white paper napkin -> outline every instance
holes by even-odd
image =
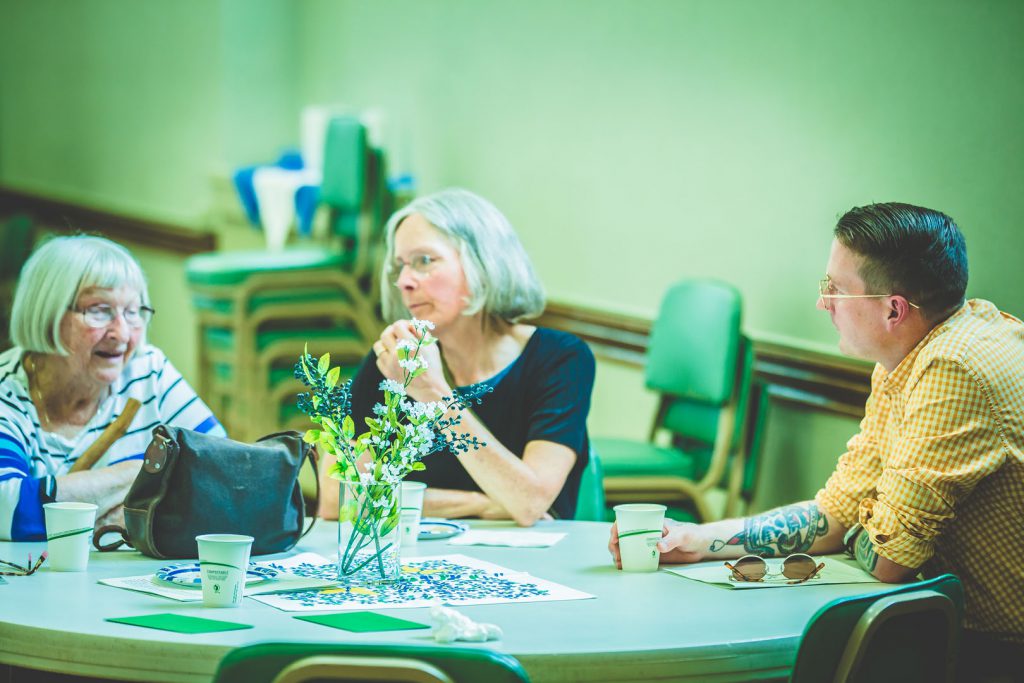
[[[450,540],[448,545],[470,545],[520,547],[549,547],[560,541],[567,534],[548,532],[526,531],[469,530],[459,536]]]

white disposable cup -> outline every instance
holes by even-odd
[[[245,579],[249,563],[251,549],[254,538],[250,536],[230,534],[207,534],[197,536],[203,603],[206,607],[236,607],[240,605],[244,594]]]
[[[422,511],[424,493],[427,485],[422,482],[401,482],[401,513],[400,518],[401,536],[401,545],[405,546],[412,545],[417,542]]]
[[[656,547],[662,536],[666,506],[659,504],[623,504],[613,507],[615,511],[621,561],[623,571],[636,572],[652,572],[657,570],[660,554]]]
[[[55,571],[80,572],[87,570],[91,541],[97,509],[97,505],[89,503],[71,502],[56,502],[44,504],[44,513],[47,538],[47,549],[50,569]]]

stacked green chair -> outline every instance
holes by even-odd
[[[963,589],[958,577],[946,574],[930,580],[908,584],[873,594],[839,598],[827,604],[812,617],[803,634],[789,683],[819,683],[828,681],[847,683],[936,683],[954,680],[963,613]]]
[[[719,517],[708,495],[715,488],[725,489],[725,513],[733,513],[743,493],[751,487],[754,476],[747,459],[744,416],[749,392],[753,361],[752,344],[741,334],[741,296],[735,288],[719,281],[685,280],[671,287],[664,297],[650,336],[646,366],[646,387],[660,394],[659,405],[647,442],[595,437],[594,446],[601,453],[607,502],[690,502],[702,521]]]
[[[603,469],[597,452],[591,446],[588,463],[581,476],[576,509],[574,519],[582,521],[606,521],[607,516],[605,501]]]
[[[20,270],[32,251],[35,235],[33,224],[27,216],[15,215],[8,219],[0,229],[0,350],[8,348],[10,316],[13,296]]]
[[[295,395],[303,388],[291,371],[306,344],[314,355],[330,352],[335,363],[352,372],[382,328],[378,310],[377,264],[382,241],[380,230],[389,209],[381,152],[367,146],[365,127],[354,117],[339,117],[328,122],[320,200],[328,208],[330,229],[326,242],[271,252],[220,252],[193,256],[186,265],[186,274],[198,319],[200,392],[234,438],[247,441],[280,429],[308,427],[308,421],[295,410]]]
[[[511,656],[480,648],[409,645],[298,643],[264,643],[241,647],[228,653],[218,667],[213,683],[299,683],[309,681],[368,681],[422,683],[529,683],[529,677],[518,661]]]

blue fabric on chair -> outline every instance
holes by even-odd
[[[256,170],[267,165],[252,165],[239,168],[233,175],[232,179],[247,219],[254,228],[259,229],[261,225],[257,199],[253,182],[253,177]],[[289,170],[300,170],[304,167],[301,155],[296,150],[285,150],[274,164],[269,165]],[[300,233],[303,227],[303,217],[297,195],[296,200],[296,210],[299,217]],[[312,212],[310,212],[307,222],[307,230],[301,234],[309,234],[308,228],[312,221]],[[305,208],[306,200],[302,200]],[[315,211],[315,199],[313,209]]]
[[[311,185],[306,185],[298,188],[295,197],[295,207],[297,219],[297,230],[300,235],[307,237],[311,235],[314,216],[320,200],[320,190],[319,186]]]
[[[253,184],[253,176],[258,166],[246,166],[235,171],[232,179],[247,219],[252,226],[258,229],[260,226],[260,220],[257,200]]]

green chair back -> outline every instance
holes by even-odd
[[[885,591],[833,600],[815,614],[804,631],[789,683],[818,683],[837,680],[853,682],[892,683],[934,682],[952,679],[963,613],[963,589],[958,577],[946,574],[930,580],[904,585]],[[877,608],[898,605],[901,609],[891,611],[895,616],[886,619],[886,610]],[[858,666],[837,678],[855,660]],[[907,602],[897,603],[900,597],[910,598]],[[919,602],[919,609],[915,609],[914,602]]]
[[[333,226],[336,234],[351,238],[356,236],[358,216],[363,206],[366,188],[367,133],[365,128],[358,118],[352,115],[332,118],[328,124],[325,138],[324,163],[320,192],[320,200],[334,211]]]
[[[606,521],[606,514],[603,475],[600,459],[592,446],[589,451],[589,460],[581,476],[580,484],[575,515],[575,520],[588,521]]]
[[[283,669],[303,659],[324,656],[348,658],[391,658],[423,662],[434,667],[457,683],[484,681],[491,683],[529,683],[529,677],[518,661],[510,656],[485,649],[439,646],[358,644],[352,643],[261,643],[238,648],[228,653],[220,663],[213,683],[271,683]],[[401,680],[405,679],[368,678],[365,680]],[[328,677],[318,677],[318,680],[332,680]],[[361,680],[336,678],[334,680]]]
[[[672,286],[665,295],[650,335],[646,368],[646,382],[648,387],[663,394],[665,401],[659,426],[707,444],[714,443],[718,426],[719,410],[732,399],[737,377],[737,365],[741,351],[741,335],[740,330],[742,302],[739,292],[730,285],[712,280],[687,280]]]

